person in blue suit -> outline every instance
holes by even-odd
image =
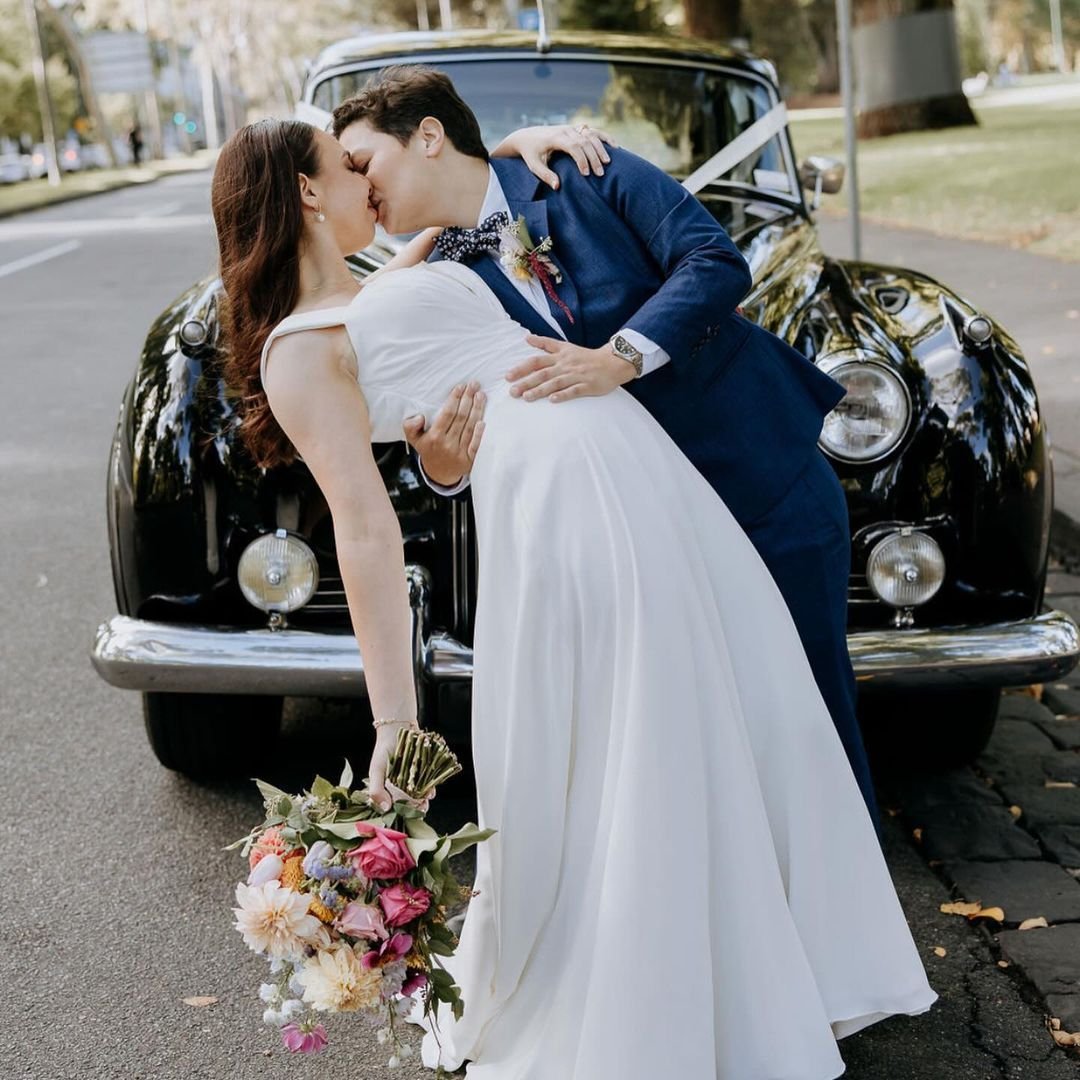
[[[586,176],[568,154],[551,159],[557,187],[543,183],[518,157],[489,157],[475,117],[443,72],[420,64],[389,68],[334,111],[333,132],[369,180],[379,223],[392,234],[441,225],[431,257],[463,260],[487,282],[510,316],[533,331],[537,356],[509,373],[514,395],[556,401],[623,387],[645,406],[719,494],[754,544],[783,594],[879,835],[881,827],[871,775],[855,712],[855,682],[846,642],[850,534],[845,495],[817,442],[824,418],[842,399],[844,390],[786,342],[743,316],[737,308],[753,283],[747,263],[725,231],[694,196],[663,171],[622,148],[606,150],[607,167]],[[407,432],[430,486],[450,496],[464,489],[481,432],[482,401],[464,386],[427,430],[422,417]],[[517,276],[503,263],[550,237],[547,269]],[[506,253],[505,226],[522,220],[522,249]]]

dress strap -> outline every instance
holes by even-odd
[[[266,361],[269,348],[274,339],[281,335],[302,330],[322,328],[347,324],[343,314],[348,305],[305,312],[289,315],[272,329],[263,346],[260,363],[260,382],[264,382]]]

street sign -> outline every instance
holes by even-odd
[[[154,88],[155,80],[150,48],[146,35],[136,32],[120,32],[102,31],[87,35],[83,42],[84,53],[90,67],[96,90],[100,93],[140,93]]]

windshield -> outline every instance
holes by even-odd
[[[478,118],[486,145],[491,149],[515,128],[529,125],[588,122],[609,132],[620,144],[682,180],[763,115],[775,104],[766,85],[746,76],[694,67],[599,59],[527,58],[439,59],[424,61],[447,72]],[[779,134],[724,174],[722,180],[798,197]],[[360,89],[379,69],[335,73],[316,87],[312,104],[329,111]]]

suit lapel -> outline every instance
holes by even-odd
[[[507,199],[512,219],[523,216],[532,241],[537,243],[550,234],[546,201],[536,196],[541,183],[519,159],[491,159],[492,164]],[[553,249],[549,256],[558,268],[562,276],[561,282],[554,285],[557,294],[573,315],[572,324],[560,307],[547,298],[549,310],[562,329],[569,341],[579,344],[584,341],[584,329],[578,292],[573,281],[559,257],[560,238],[553,237]],[[497,267],[494,273],[509,286],[509,290],[520,298],[519,294]],[[535,311],[528,303],[524,303],[535,317]],[[551,336],[549,326],[543,336]]]
[[[495,257],[484,256],[474,260],[468,264],[486,283],[496,295],[509,315],[518,322],[530,329],[535,334],[545,337],[551,337],[553,332],[551,327],[517,289],[501,269]]]

